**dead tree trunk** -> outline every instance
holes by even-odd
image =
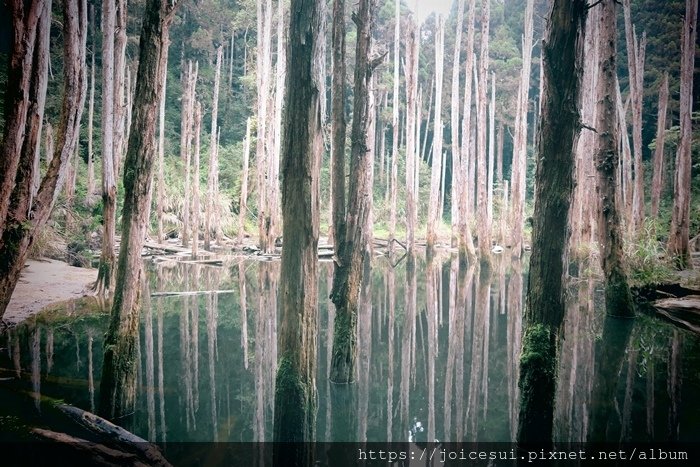
[[[115,260],[116,191],[116,176],[114,164],[114,93],[115,87],[114,50],[115,9],[114,0],[103,0],[102,11],[102,104],[101,115],[102,161],[102,181],[103,225],[102,246],[96,288],[100,294],[108,295],[114,286],[114,276],[113,271]]]
[[[666,128],[666,122],[669,92],[668,83],[668,74],[666,71],[659,92],[656,144],[653,159],[653,171],[651,201],[651,209],[650,216],[652,220],[657,218],[663,182],[664,162],[664,148]]]
[[[284,246],[282,253],[280,292],[282,298],[280,328],[278,335],[278,360],[274,407],[274,442],[298,442],[278,447],[273,457],[291,465],[313,465],[313,450],[307,442],[315,440],[316,394],[316,364],[317,276],[318,272],[317,249],[319,230],[319,176],[321,155],[323,150],[321,104],[323,84],[320,69],[323,58],[322,38],[323,34],[324,2],[317,0],[292,0],[290,7],[291,16],[287,49],[287,60],[290,65],[285,93],[284,138],[282,150],[283,165],[282,210]]]
[[[246,134],[244,146],[243,163],[241,179],[241,191],[239,203],[238,234],[238,242],[241,243],[245,232],[245,221],[247,209],[248,183],[249,162],[251,131],[251,117],[248,117],[246,124]]]
[[[354,100],[351,136],[351,154],[345,240],[340,246],[340,254],[335,270],[331,299],[336,307],[334,326],[332,366],[330,376],[331,381],[338,383],[348,383],[353,381],[355,374],[357,332],[356,326],[359,295],[364,259],[369,253],[368,249],[371,245],[370,233],[368,226],[372,205],[372,169],[373,147],[370,143],[371,114],[373,110],[369,88],[374,70],[384,57],[370,58],[374,12],[376,5],[376,0],[361,0],[357,12],[351,16],[357,27],[356,63],[354,81]]]
[[[135,392],[134,385],[136,365],[134,359],[138,336],[140,284],[143,278],[141,251],[148,221],[147,216],[151,198],[152,169],[156,154],[155,137],[157,112],[163,84],[164,71],[167,61],[169,26],[173,17],[174,2],[162,0],[149,0],[146,6],[139,45],[139,62],[134,103],[134,115],[127,148],[124,176],[124,201],[122,231],[117,278],[108,332],[105,339],[105,347],[100,394],[100,412],[109,418],[114,419],[122,416],[129,411]]]
[[[200,149],[201,131],[202,113],[201,104],[198,100],[195,105],[194,116],[194,149],[193,172],[192,207],[192,254],[195,258],[198,253],[200,218]]]
[[[646,38],[644,33],[639,44],[631,19],[631,13],[630,0],[623,0],[628,69],[629,73],[629,83],[632,113],[632,134],[634,158],[634,181],[632,209],[632,219],[631,231],[635,233],[642,227],[644,216],[644,183],[642,156],[642,119],[643,85]]]
[[[487,149],[486,145],[487,131],[487,92],[489,61],[489,33],[490,11],[490,0],[482,0],[481,35],[478,93],[477,110],[477,154],[478,158],[477,187],[477,214],[479,221],[477,225],[479,254],[485,259],[490,255],[491,241],[491,226],[487,210]]]
[[[465,80],[462,125],[461,159],[459,170],[463,176],[462,185],[459,195],[458,208],[460,212],[458,216],[459,222],[459,250],[462,257],[472,258],[476,255],[471,230],[472,212],[469,205],[471,199],[470,194],[474,188],[468,173],[475,164],[475,156],[470,146],[472,123],[472,92],[474,60],[474,36],[475,10],[476,2],[469,2],[469,7],[467,21],[466,53],[465,70]]]
[[[460,98],[459,91],[460,78],[459,80],[460,60],[461,42],[463,25],[464,7],[464,0],[460,0],[458,4],[458,8],[453,59],[451,99],[451,139],[452,161],[451,172],[452,176],[451,185],[451,242],[453,246],[457,246],[459,234],[460,218],[459,202],[464,181],[463,174],[460,169],[462,156],[459,135],[459,102]],[[467,54],[471,53],[468,49]]]
[[[537,152],[536,184],[537,188],[533,230],[533,254],[531,258],[523,348],[521,356],[519,387],[521,391],[518,442],[552,443],[552,435],[559,339],[565,311],[563,279],[565,275],[567,230],[574,178],[574,152],[580,128],[579,116],[584,27],[587,6],[585,0],[555,0],[551,8],[543,45],[544,80]]]
[[[42,229],[48,219],[64,179],[68,160],[75,152],[78,143],[80,123],[87,87],[85,59],[87,30],[87,4],[83,1],[63,1],[63,19],[62,30],[64,54],[63,58],[64,88],[56,150],[41,182],[36,196],[31,196],[33,178],[41,175],[34,173],[34,158],[39,140],[39,115],[43,113],[42,91],[48,79],[49,35],[51,16],[51,2],[33,2],[27,10],[24,2],[11,2],[14,38],[11,44],[8,83],[27,83],[25,88],[14,89],[14,84],[8,86],[5,103],[5,129],[2,152],[2,165],[14,171],[2,173],[4,191],[5,177],[13,183],[7,206],[0,219],[0,318],[4,314],[37,233]]]
[[[345,144],[346,140],[345,97],[346,93],[345,84],[346,69],[345,62],[345,53],[346,49],[345,40],[346,31],[345,20],[345,0],[333,0],[332,46],[333,54],[331,93],[332,95],[331,122],[332,142],[331,147],[332,155],[331,180],[332,194],[331,203],[334,252],[337,257],[340,253],[340,246],[345,240]]]
[[[164,242],[163,222],[163,218],[165,195],[164,163],[165,139],[165,110],[166,94],[167,72],[167,54],[166,56],[166,64],[161,68],[162,76],[162,84],[160,96],[159,111],[158,157],[157,190],[156,212],[157,214],[157,233],[158,243]]]
[[[680,126],[680,140],[676,156],[672,219],[668,245],[669,255],[675,259],[676,267],[680,269],[691,268],[689,249],[690,198],[691,192],[691,157],[693,80],[697,20],[698,0],[686,0],[686,11],[683,29],[682,44],[681,75]]]
[[[527,0],[525,14],[524,33],[522,43],[522,53],[523,65],[520,76],[519,99],[517,105],[516,124],[513,145],[513,158],[511,170],[511,200],[512,212],[511,219],[512,227],[511,243],[513,248],[512,255],[518,256],[522,253],[525,194],[527,143],[527,120],[532,54],[533,32],[533,22],[534,0]]]
[[[398,170],[399,140],[399,109],[400,105],[399,86],[400,36],[401,32],[400,27],[400,0],[395,0],[394,53],[393,83],[392,106],[392,147],[391,166],[389,180],[389,200],[390,208],[389,231],[389,247],[392,247],[395,235]]]
[[[442,95],[444,51],[444,18],[440,13],[437,18],[437,23],[435,35],[435,101],[433,141],[433,154],[431,168],[430,193],[429,198],[428,218],[426,238],[428,248],[434,247],[437,237],[437,230],[442,214],[440,207],[440,188],[442,169],[442,120],[441,116],[442,106]]]
[[[405,73],[406,89],[406,110],[407,114],[406,121],[406,172],[405,176],[406,192],[406,220],[407,248],[412,255],[415,245],[415,232],[417,220],[417,179],[416,175],[420,163],[419,154],[420,143],[419,139],[420,131],[420,106],[417,106],[418,59],[419,26],[412,20],[408,23],[406,46],[406,69]]]
[[[222,46],[218,46],[217,52],[216,69],[214,87],[214,93],[212,99],[212,116],[210,138],[210,152],[207,191],[207,200],[205,218],[204,241],[204,248],[208,251],[211,247],[211,232],[213,227],[217,233],[216,238],[219,239],[218,233],[220,229],[218,212],[218,160],[217,141],[218,109],[218,100],[220,85],[222,54]]]
[[[126,79],[127,75],[126,53],[127,37],[126,31],[127,21],[126,0],[114,0],[116,8],[115,16],[114,61],[114,103],[113,107],[114,111],[114,130],[113,139],[114,147],[113,151],[115,180],[119,177],[121,165],[124,163],[124,156],[126,149],[126,128],[125,130],[127,111],[127,106],[125,102],[129,93],[128,84]]]
[[[623,239],[616,193],[617,189],[616,177],[619,161],[618,135],[616,129],[616,114],[615,95],[616,91],[615,0],[604,0],[600,6],[599,21],[599,34],[600,40],[599,71],[596,130],[599,137],[596,152],[596,165],[598,176],[598,196],[601,201],[598,219],[598,232],[601,249],[601,261],[606,280],[605,291],[607,313],[612,315],[632,317],[634,313],[629,287],[623,265]]]
[[[491,97],[489,105],[489,138],[487,184],[487,216],[489,225],[493,225],[493,192],[494,170],[495,148],[495,113],[496,109],[495,102],[495,73],[491,72]]]
[[[90,71],[90,85],[88,111],[87,134],[88,144],[87,167],[87,182],[85,200],[85,206],[92,207],[95,201],[94,197],[95,193],[94,151],[93,150],[93,128],[94,108],[95,86],[95,53],[96,49],[95,34],[94,5],[90,5],[89,9],[89,13],[91,44],[91,50],[90,54],[91,58]]]

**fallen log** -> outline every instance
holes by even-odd
[[[700,335],[700,295],[688,295],[681,298],[667,298],[654,301],[652,304],[657,313],[678,326],[696,333]]]
[[[143,465],[142,460],[132,453],[125,452],[107,447],[102,444],[71,436],[67,434],[39,428],[33,428],[30,432],[44,440],[63,444],[69,449],[75,450],[77,455],[88,457],[91,465],[106,466]]]

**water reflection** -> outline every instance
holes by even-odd
[[[321,263],[319,270],[318,367],[317,433],[320,440],[415,441],[440,440],[507,441],[515,438],[518,420],[518,361],[520,349],[525,264],[498,256],[491,268],[461,263],[456,257],[438,256],[408,256],[396,265],[376,257],[363,280],[358,317],[358,365],[355,385],[333,385],[328,380],[335,309],[327,298],[332,282],[332,263]],[[137,345],[137,367],[134,410],[127,427],[146,439],[160,441],[270,441],[272,432],[278,314],[279,263],[240,259],[220,268],[171,262],[150,265],[150,282],[144,299]],[[570,285],[553,429],[557,440],[574,442],[598,439],[617,441],[694,440],[700,435],[700,413],[693,401],[700,395],[699,337],[644,316],[632,321],[605,319],[594,280],[578,279]],[[45,313],[5,333],[0,367],[1,377],[21,378],[19,385],[37,401],[44,394],[93,411],[99,396],[103,340],[109,317],[89,303],[76,303],[70,313]]]

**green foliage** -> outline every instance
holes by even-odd
[[[671,267],[668,263],[666,250],[664,245],[658,239],[657,233],[661,228],[657,220],[648,218],[634,241],[625,242],[625,253],[629,270],[632,285],[640,286],[645,284],[660,283],[667,281],[672,277]]]

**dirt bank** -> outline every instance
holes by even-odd
[[[51,303],[91,295],[90,286],[96,281],[97,275],[96,269],[74,267],[60,261],[45,259],[39,260],[29,260],[25,266],[7,309],[2,319],[9,324],[15,324],[38,312]]]

